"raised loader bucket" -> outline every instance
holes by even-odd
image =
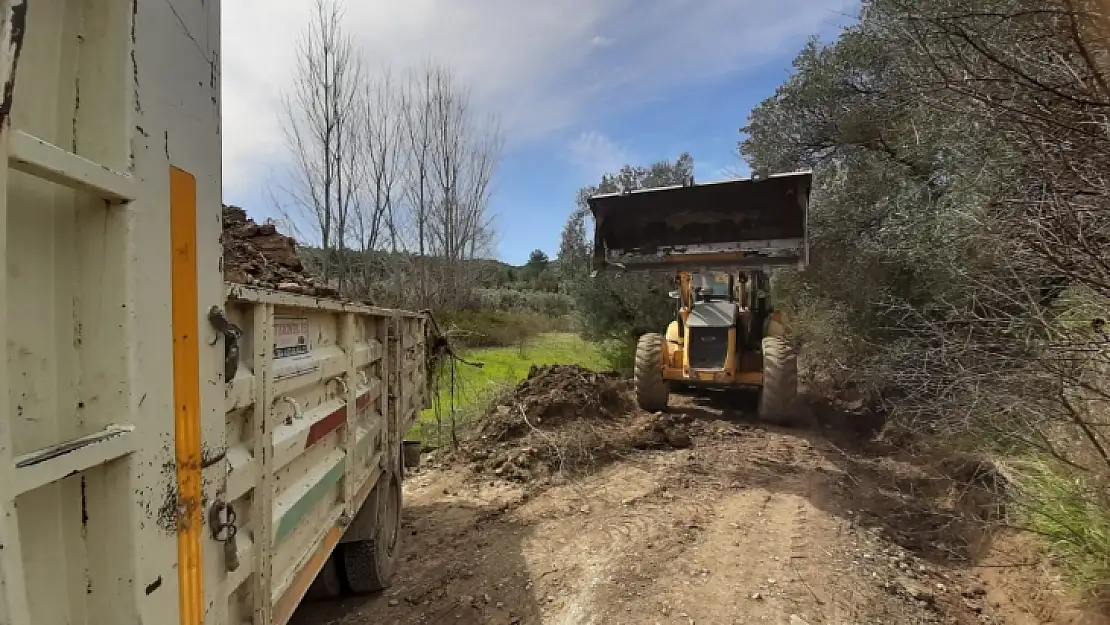
[[[595,271],[609,268],[685,270],[804,265],[808,262],[807,212],[813,173],[806,171],[773,175],[765,178],[736,180],[695,185],[669,187],[593,196],[588,201],[594,219],[595,237],[592,263]]]

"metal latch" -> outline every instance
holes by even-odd
[[[208,320],[215,330],[222,335],[225,341],[224,376],[225,382],[229,382],[235,377],[238,367],[240,352],[239,340],[242,335],[242,329],[228,321],[223,311],[218,306],[213,306],[208,312]]]
[[[236,543],[237,528],[236,524],[237,516],[231,504],[218,500],[209,508],[208,519],[209,528],[212,539],[224,543],[225,568],[229,573],[238,569],[240,565],[238,555]]]

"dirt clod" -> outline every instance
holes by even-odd
[[[242,208],[224,205],[222,215],[223,272],[225,281],[301,294],[324,297],[336,297],[337,291],[308,273],[298,256],[296,242],[293,238],[279,233],[274,223],[259,224],[250,219]]]
[[[635,450],[683,448],[691,446],[691,437],[683,428],[692,421],[686,416],[661,413],[650,414],[637,411],[630,396],[630,384],[615,373],[596,373],[574,365],[532,366],[526,379],[520,383],[511,395],[488,415],[481,425],[478,438],[468,450],[473,469],[516,482],[541,482],[555,474],[588,472]]]

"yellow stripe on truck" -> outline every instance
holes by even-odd
[[[176,470],[178,497],[177,537],[178,545],[179,612],[181,625],[202,625],[204,621],[204,600],[201,534],[201,453],[198,291],[197,260],[197,224],[196,179],[189,173],[171,166],[170,178],[171,294],[171,316],[173,340],[173,382]]]

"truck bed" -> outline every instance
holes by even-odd
[[[140,624],[153,625],[284,624],[337,543],[366,537],[350,530],[376,483],[400,472],[400,438],[425,402],[425,318],[417,313],[372,308],[326,299],[224,283],[221,252],[220,1],[2,0],[0,76],[6,87],[0,107],[0,145],[8,153],[0,182],[0,249],[6,262],[0,289],[5,319],[0,334],[7,351],[0,379],[0,623],[15,625]]]

